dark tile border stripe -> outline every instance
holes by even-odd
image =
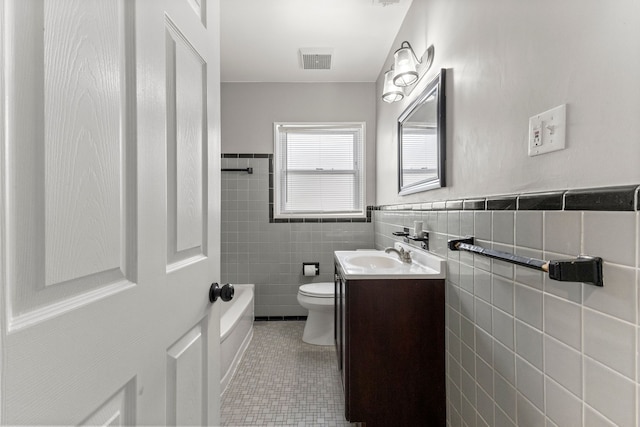
[[[255,316],[253,320],[257,322],[264,321],[306,321],[308,316]]]
[[[518,198],[518,210],[563,210],[563,192],[556,192],[554,193],[545,193],[525,195],[520,195]]]
[[[461,200],[451,200],[446,202],[446,210],[462,210],[463,208],[463,201]]]
[[[503,197],[501,198],[492,198],[486,200],[486,210],[515,210],[517,206],[517,197]]]
[[[463,210],[486,210],[486,199],[477,199],[473,200],[464,200],[463,203]]]
[[[496,197],[477,198],[464,200],[456,200],[429,202],[422,202],[413,204],[385,205],[374,207],[370,210],[400,211],[409,210],[429,211],[434,210],[463,210],[467,211],[484,210],[529,210],[538,211],[545,210],[560,211],[564,210],[571,211],[640,211],[640,185],[629,185],[628,186],[608,187],[559,191],[544,193],[529,193]]]
[[[268,159],[269,161],[269,207],[269,223],[276,223],[280,224],[291,223],[368,223],[372,222],[371,211],[376,208],[372,206],[367,206],[366,211],[366,217],[336,218],[274,218],[274,169],[273,154],[255,153],[223,153],[220,158],[247,158]]]
[[[221,153],[221,158],[270,158],[274,155],[270,154],[266,154],[262,153],[258,154],[254,153],[223,153],[222,155]]]
[[[565,210],[613,211],[634,211],[636,207],[634,205],[637,189],[635,186],[621,187],[607,188],[592,190],[574,190],[568,191],[565,195]]]

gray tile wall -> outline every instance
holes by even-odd
[[[244,172],[223,172],[221,180],[222,192],[221,199],[221,281],[225,283],[254,283],[256,291],[255,316],[304,316],[308,313],[297,303],[297,292],[300,284],[315,282],[333,282],[333,252],[337,250],[348,250],[362,248],[373,248],[373,223],[270,223],[268,210],[269,194],[269,158],[221,158],[222,168],[240,168],[253,167],[254,173],[250,175]],[[302,276],[302,262],[320,262],[320,275],[313,277]]]
[[[375,244],[378,249],[389,246],[397,239],[390,234],[404,226],[413,227],[413,220],[423,220],[425,229],[430,231],[432,251],[448,260],[446,323],[448,421],[451,426],[637,426],[639,415],[640,359],[637,352],[640,341],[638,310],[638,286],[640,282],[640,212],[492,211],[435,211],[383,210],[374,212]],[[553,281],[540,272],[463,252],[449,251],[446,246],[447,239],[474,234],[478,245],[537,258],[548,259],[572,258],[579,254],[603,257],[605,287],[600,288],[586,284]]]

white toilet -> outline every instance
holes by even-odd
[[[304,330],[303,337],[303,341],[310,344],[319,345],[333,345],[334,335],[334,283],[328,282],[321,282],[302,285],[299,288],[297,299],[301,306],[305,308],[309,311]]]

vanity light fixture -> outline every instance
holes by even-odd
[[[417,67],[421,62],[416,56],[413,49],[408,41],[403,41],[400,48],[394,53],[394,66],[395,72],[393,78],[394,85],[401,87],[405,87],[415,83],[418,79]]]
[[[400,47],[394,54],[394,63],[390,70],[385,73],[382,98],[385,102],[390,103],[398,101],[402,99],[411,92],[411,86],[417,83],[430,67],[433,63],[434,51],[433,45],[430,45],[424,53],[421,58],[417,57],[412,47],[408,41],[403,41]]]
[[[393,82],[394,72],[393,66],[390,70],[385,73],[384,78],[383,93],[382,98],[384,102],[390,103],[395,102],[400,100],[404,97],[404,93],[401,88],[397,87]]]

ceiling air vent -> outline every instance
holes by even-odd
[[[299,51],[301,60],[302,68],[306,70],[327,70],[331,68],[332,49],[302,49],[302,47]]]

